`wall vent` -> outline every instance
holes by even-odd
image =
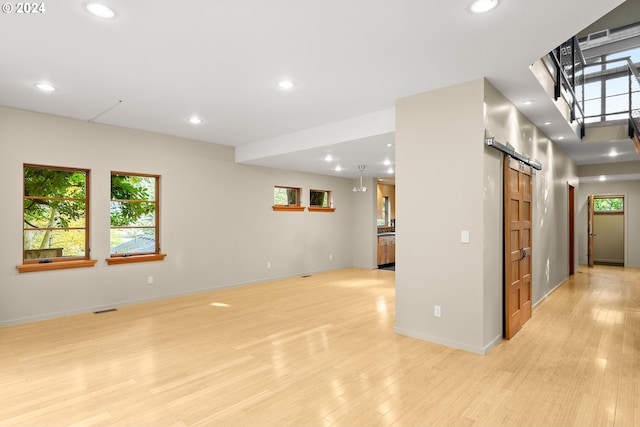
[[[589,41],[607,37],[609,36],[609,29],[606,29],[604,30],[592,33],[587,36],[587,40]]]
[[[106,309],[92,312],[95,314],[101,314],[111,312],[117,311],[117,309],[115,308],[109,308],[111,309]]]

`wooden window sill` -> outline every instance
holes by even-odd
[[[96,264],[97,260],[75,260],[71,261],[60,261],[48,263],[32,263],[15,266],[19,273],[23,273],[41,271],[55,270],[77,268],[93,267]]]
[[[310,206],[307,208],[309,212],[335,212],[335,208],[330,207]]]
[[[273,208],[274,211],[304,211],[305,208],[302,206],[296,206],[278,205],[274,205]]]
[[[167,254],[152,254],[148,255],[142,255],[122,256],[107,258],[106,261],[108,265],[120,264],[135,263],[143,262],[160,261],[164,260]]]

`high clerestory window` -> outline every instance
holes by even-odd
[[[324,190],[312,189],[309,192],[309,205],[308,210],[311,212],[334,212],[333,203],[331,193],[332,192],[328,190]]]
[[[301,211],[305,208],[301,206],[300,199],[301,189],[296,187],[276,186],[274,188],[274,198],[273,211]]]
[[[640,85],[636,82],[629,79],[634,77],[629,73],[628,62],[623,60],[628,57],[637,68],[640,63],[640,46],[631,49],[590,58],[584,72],[585,83],[584,88],[584,106],[585,122],[589,123],[620,120],[626,120],[629,116],[630,90],[635,109],[640,102]]]
[[[309,205],[315,207],[330,207],[331,199],[331,192],[326,190],[315,190],[311,189],[310,192],[310,201]]]
[[[598,213],[602,213],[607,212],[611,213],[615,212],[615,213],[624,211],[624,197],[619,196],[611,197],[605,197],[599,196],[594,198],[594,211]]]

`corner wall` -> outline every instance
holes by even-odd
[[[397,248],[396,297],[396,332],[482,354],[486,353],[502,339],[503,293],[502,154],[484,144],[484,136],[492,136],[502,143],[510,142],[520,152],[540,161],[544,169],[533,178],[533,302],[537,303],[568,277],[568,182],[577,188],[576,165],[485,79],[470,82],[399,100],[397,104],[396,159],[397,209],[401,222],[396,226]],[[461,230],[470,230],[470,244],[460,243]],[[441,305],[442,317],[434,317],[434,305]]]
[[[398,100],[396,104],[396,192],[397,216],[401,220],[396,226],[396,332],[406,335],[478,353],[484,352],[483,329],[483,259],[484,221],[482,209],[483,203],[483,79]],[[470,244],[459,242],[462,229],[470,231]],[[441,306],[441,317],[434,317],[435,305]]]
[[[503,144],[508,142],[520,153],[539,161],[543,168],[533,176],[533,207],[532,242],[533,246],[532,261],[532,299],[534,304],[538,303],[550,292],[569,276],[569,243],[568,190],[569,183],[575,187],[578,194],[577,167],[573,161],[487,81],[485,93],[487,137],[494,137]],[[500,180],[502,186],[502,163],[492,162],[487,169],[487,178],[493,182]],[[485,201],[492,206],[502,202],[502,188],[500,186],[499,199]],[[502,233],[499,240],[502,247]],[[496,238],[492,233],[490,240]],[[574,246],[577,248],[577,239]]]
[[[4,206],[0,213],[3,241],[0,247],[0,325],[24,322],[243,284],[353,266],[354,246],[363,244],[353,240],[353,205],[352,180],[236,164],[232,147],[0,107],[0,172],[3,184],[0,191]],[[91,169],[91,255],[99,262],[92,268],[50,271],[18,274],[15,267],[22,261],[22,163],[78,167]],[[104,260],[109,256],[109,202],[110,174],[111,170],[159,174],[161,178],[161,249],[167,256],[164,261],[108,266]],[[310,187],[331,189],[336,212],[332,213],[278,212],[272,211],[274,185],[303,187],[303,201],[308,202]],[[375,227],[375,196],[370,207],[371,222]],[[147,285],[147,276],[154,276],[154,285]]]

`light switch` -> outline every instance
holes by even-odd
[[[461,243],[470,243],[470,234],[469,230],[462,230],[461,233]]]

